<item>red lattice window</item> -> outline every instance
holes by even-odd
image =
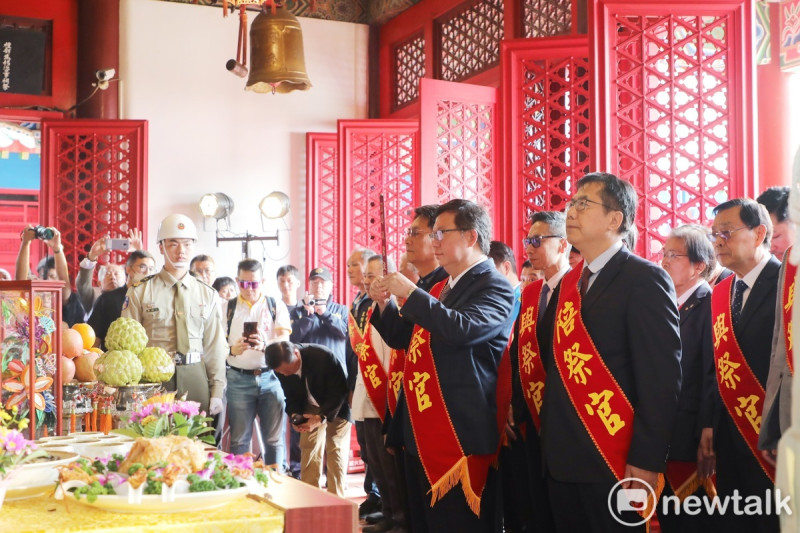
[[[344,239],[350,249],[360,245],[380,253],[381,247],[379,194],[384,193],[386,226],[392,230],[387,232],[387,254],[396,262],[405,250],[404,235],[400,229],[408,225],[414,207],[420,204],[417,189],[419,170],[417,148],[419,144],[419,122],[414,120],[340,120],[338,133],[343,206],[343,219],[348,221],[343,230]]]
[[[307,182],[306,225],[307,231],[306,240],[309,244],[306,248],[306,270],[309,271],[318,266],[324,266],[332,272],[337,301],[342,301],[346,294],[346,277],[344,267],[347,251],[342,249],[341,230],[342,223],[339,179],[338,172],[338,142],[336,133],[307,133]]]
[[[494,217],[496,238],[501,238],[504,221],[499,218],[502,202],[498,201],[502,185],[494,178],[499,175],[496,138],[497,90],[490,87],[423,79],[421,83],[421,146],[425,147],[421,154],[422,175],[426,178],[421,184],[423,203],[443,203],[455,198],[463,198],[483,205]]]
[[[499,63],[500,43],[504,36],[503,0],[481,0],[435,21],[440,54],[437,79],[449,81],[458,81],[466,79]]]
[[[571,33],[573,26],[573,0],[522,0],[522,16],[523,36],[531,38],[561,35]]]
[[[505,111],[506,177],[514,184],[511,199],[515,237],[510,246],[521,251],[519,240],[527,234],[531,213],[538,211],[562,211],[574,192],[573,184],[590,169],[590,114],[588,40],[584,37],[533,40],[527,39],[504,42],[502,63]]]
[[[396,47],[393,53],[394,57],[394,90],[393,109],[398,109],[417,99],[419,95],[419,79],[425,76],[425,44],[424,35],[420,33]]]
[[[146,241],[147,173],[147,121],[123,120],[48,120],[42,122],[42,166],[44,173],[42,183],[43,212],[48,225],[53,225],[61,231],[65,254],[72,274],[77,272],[79,261],[96,239],[108,234],[114,237],[127,235],[130,229],[137,228],[141,230]],[[109,261],[123,263],[128,255],[112,251]]]
[[[749,193],[754,178],[752,131],[752,49],[750,13],[745,0],[704,4],[662,3],[641,7],[627,3],[597,0],[595,6],[595,50],[602,50],[598,72],[599,133],[598,168],[615,172],[635,186],[640,198],[640,207],[637,217],[640,238],[637,251],[649,258],[658,252],[671,228],[684,223],[710,223],[714,207],[727,199]]]

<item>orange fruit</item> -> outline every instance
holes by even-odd
[[[62,342],[62,355],[70,359],[79,356],[83,354],[83,339],[81,335],[78,331],[71,329],[66,329],[61,331]]]
[[[104,353],[102,349],[98,347],[90,347],[88,351],[101,355]]]
[[[91,326],[85,323],[77,323],[72,326],[72,329],[76,331],[81,335],[84,349],[89,349],[93,347],[95,342],[96,338],[95,332]]]

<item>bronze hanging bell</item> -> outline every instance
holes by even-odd
[[[270,7],[259,13],[253,22],[250,31],[251,55],[250,71],[246,89],[261,93],[286,93],[296,90],[308,90],[311,86],[305,67],[302,33],[298,19],[283,6],[279,6],[273,13]]]

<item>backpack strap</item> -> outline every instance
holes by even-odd
[[[276,301],[273,297],[269,296],[266,296],[268,308],[272,318],[273,322],[274,323],[276,319],[276,313],[277,315],[276,306]]]
[[[226,337],[229,337],[232,321],[235,311],[237,305],[238,297],[235,297],[227,301],[227,330]]]

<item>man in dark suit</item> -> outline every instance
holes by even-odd
[[[517,491],[529,496],[529,500],[519,507],[526,511],[527,531],[552,532],[554,527],[542,464],[539,417],[544,381],[540,385],[538,379],[526,379],[527,383],[523,388],[520,370],[520,348],[524,365],[526,354],[535,354],[529,361],[533,368],[552,358],[552,346],[553,330],[561,280],[569,270],[569,252],[571,247],[566,238],[566,218],[564,212],[542,211],[531,214],[531,224],[528,234],[523,243],[531,268],[544,272],[544,279],[535,281],[523,291],[523,306],[515,324],[515,332],[510,350],[512,367],[512,411],[514,424],[511,447],[512,452],[517,445],[523,447],[524,455],[511,467],[513,479],[522,478],[526,484],[525,488]],[[535,320],[534,331],[528,332],[535,336],[537,349],[527,342],[526,331],[520,332],[520,326]]]
[[[671,279],[661,268],[632,254],[621,241],[634,222],[637,200],[633,186],[608,173],[592,173],[581,178],[567,211],[566,232],[568,241],[579,248],[584,259],[580,269],[571,271],[562,279],[556,321],[552,362],[548,362],[548,376],[542,410],[542,446],[550,496],[557,531],[630,531],[646,527],[638,513],[618,505],[613,515],[608,502],[615,485],[638,491],[656,488],[659,474],[664,471],[680,390],[680,345],[678,313]],[[582,341],[565,347],[559,339]],[[627,433],[628,442],[615,440],[616,436]],[[594,369],[590,375],[584,370],[588,366]],[[620,502],[618,492],[611,501]],[[580,340],[572,335],[581,331]]]
[[[698,515],[676,514],[665,497],[676,495],[682,500],[692,494],[702,499],[712,488],[711,476],[715,468],[715,455],[713,450],[712,425],[714,398],[716,391],[713,363],[713,344],[711,332],[711,289],[707,281],[716,265],[715,252],[709,240],[707,228],[693,223],[674,228],[661,251],[662,265],[674,283],[680,315],[681,355],[682,380],[675,426],[670,444],[664,492],[658,507],[659,519],[663,533],[679,532],[683,533],[707,531],[714,517],[701,509]]]
[[[336,440],[349,439],[351,426],[348,400],[349,392],[345,371],[336,355],[329,349],[321,345],[309,344],[293,344],[287,340],[267,345],[265,351],[266,365],[274,370],[282,386],[286,401],[286,411],[296,429],[304,436],[323,426],[328,426],[326,443],[328,470],[328,491],[343,497],[344,478],[347,468],[349,446],[341,446]],[[301,479],[312,484],[319,481],[323,464],[312,459],[314,449],[301,445]],[[305,471],[314,468],[314,473]],[[338,475],[342,479],[332,479]]]
[[[513,304],[513,289],[487,257],[491,235],[491,220],[483,208],[467,200],[453,200],[439,207],[432,235],[435,254],[450,277],[434,287],[430,295],[402,275],[390,274],[373,284],[371,292],[379,307],[373,314],[373,323],[399,319],[397,306],[388,298],[389,294],[407,299],[399,311],[416,326],[400,347],[408,346],[403,384],[405,395],[400,398],[395,417],[403,417],[405,460],[413,531],[500,531],[499,495],[495,471],[489,465],[496,456],[499,444],[498,410],[497,405],[498,367],[509,337]],[[506,407],[500,413],[500,421],[505,419]],[[462,482],[463,476],[469,476],[470,484]]]
[[[770,254],[771,221],[764,207],[750,199],[732,199],[714,209],[715,216],[711,235],[719,262],[736,275],[715,286],[712,298],[712,321],[714,334],[717,388],[720,392],[715,411],[714,442],[717,455],[717,489],[720,497],[733,495],[735,490],[743,498],[753,495],[763,499],[767,489],[774,488],[774,470],[765,461],[756,448],[764,398],[763,388],[767,380],[771,353],[780,262]],[[760,531],[779,531],[778,515],[738,516],[729,511],[723,516],[725,524],[737,530]],[[750,373],[736,358],[736,346],[725,347],[724,315],[729,308],[734,335]],[[751,408],[736,404],[753,396],[757,397]],[[753,384],[756,394],[745,393],[747,383],[754,379],[758,382]],[[721,294],[723,304],[719,312],[713,302],[717,294]],[[723,395],[736,391],[731,401],[725,401]]]
[[[416,268],[419,277],[415,282],[417,287],[426,292],[430,292],[435,285],[448,277],[435,254],[431,232],[434,226],[439,206],[431,204],[416,207],[411,225],[405,230],[406,259]],[[402,451],[404,416],[394,416],[387,407],[383,429],[386,436],[387,449],[392,450],[392,456],[407,497],[417,499],[409,504],[410,508],[417,510],[427,505],[418,491],[410,492],[405,488],[405,474],[404,455]],[[393,306],[380,313],[372,313],[372,323],[391,347],[400,350],[407,349],[415,324],[399,315],[397,306]],[[398,410],[404,405],[404,391],[401,387],[398,397]],[[411,515],[420,513],[408,513]]]

